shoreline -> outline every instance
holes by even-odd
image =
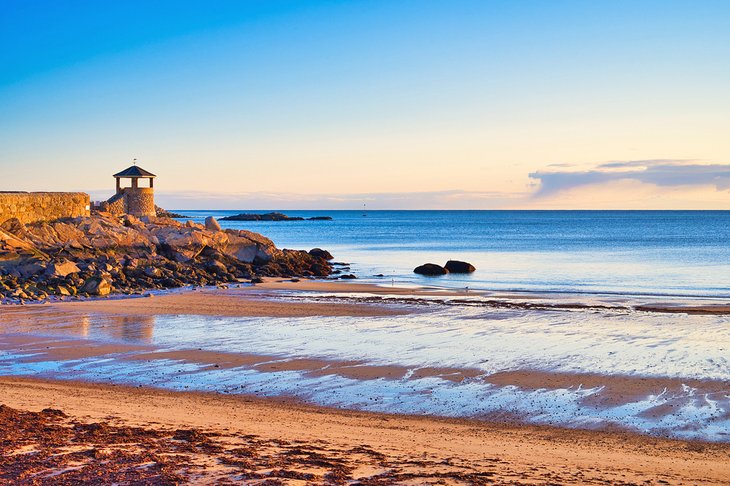
[[[79,297],[22,303],[0,301],[0,306],[9,309],[27,306],[67,305],[71,307],[81,305],[103,309],[106,303],[124,301],[132,303],[131,309],[138,307],[136,300],[153,298],[186,301],[189,295],[230,296],[244,292],[262,294],[261,317],[267,317],[264,291],[293,293],[300,292],[311,293],[314,298],[331,298],[337,301],[334,306],[345,308],[347,299],[355,300],[358,306],[370,304],[375,307],[392,299],[397,304],[439,303],[447,305],[474,305],[531,310],[585,310],[626,311],[703,315],[730,315],[730,303],[714,303],[727,299],[712,296],[648,295],[604,293],[577,293],[533,291],[507,291],[483,289],[471,289],[465,290],[446,287],[401,285],[389,286],[385,284],[319,279],[292,280],[287,278],[268,277],[263,279],[263,283],[253,284],[234,283],[216,287],[188,287],[165,290],[153,290],[136,294],[114,294],[104,297]],[[217,315],[233,316],[240,312],[225,305]],[[381,310],[363,315],[397,315],[398,311]],[[289,316],[305,315],[308,310],[293,310]],[[214,315],[215,309],[201,311],[205,315]],[[199,310],[206,306],[200,301],[195,304]],[[344,312],[358,312],[354,306]],[[303,306],[315,308],[316,304],[308,304]],[[368,302],[367,296],[373,296]],[[327,313],[322,315],[339,315]]]
[[[107,427],[141,427],[137,432],[191,429],[211,438],[220,449],[210,448],[188,458],[182,474],[198,478],[235,480],[243,474],[258,474],[291,482],[297,475],[280,472],[284,470],[304,475],[312,474],[309,480],[320,481],[337,469],[349,480],[377,478],[376,485],[399,481],[430,482],[439,479],[449,484],[480,480],[489,481],[584,483],[607,481],[617,484],[659,480],[673,484],[696,482],[721,485],[730,475],[730,445],[656,438],[623,431],[591,431],[446,418],[406,416],[333,409],[295,403],[288,400],[229,396],[211,393],[165,391],[156,389],[0,376],[0,395],[4,406],[22,410],[59,409],[81,423],[105,423]],[[243,446],[249,450],[245,461],[232,461]],[[99,447],[92,442],[75,444],[76,449]],[[271,467],[275,458],[284,463]],[[63,446],[57,446],[55,452],[63,454]],[[310,460],[311,456],[319,459],[317,466]],[[21,462],[27,458],[22,455],[14,459]],[[306,453],[291,453],[295,448]]]

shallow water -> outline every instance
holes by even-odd
[[[529,310],[432,304],[412,308],[418,312],[398,316],[376,317],[243,318],[198,316],[167,316],[127,317],[82,313],[59,314],[41,306],[0,317],[0,374],[25,375],[150,385],[178,389],[293,396],[317,404],[376,411],[523,420],[528,422],[592,428],[618,426],[652,434],[730,441],[730,318],[723,316],[680,315],[620,310]],[[569,377],[564,385],[537,387],[519,383],[489,383],[489,374],[522,370],[542,371]],[[116,352],[62,359],[53,355],[54,342],[70,340],[74,343],[112,343],[122,345]],[[261,356],[250,363],[216,367],[217,357],[169,359],[168,350],[192,350]],[[657,379],[620,399],[610,380],[590,379],[590,386],[583,386],[587,375],[627,378],[629,384],[650,377]],[[425,368],[465,370],[464,379],[455,380],[444,372],[418,373]],[[395,375],[360,374],[364,366],[393,367]],[[305,366],[286,366],[292,359],[320,359]],[[288,299],[323,298],[305,294],[288,293],[277,298]],[[136,353],[158,352],[160,359],[135,359]],[[14,341],[19,336],[32,339],[24,344]],[[279,371],[265,363],[283,363]],[[142,346],[141,350],[123,346]]]

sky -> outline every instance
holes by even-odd
[[[56,1],[0,0],[0,190],[84,190],[97,200],[112,196],[115,174],[137,159],[140,166],[158,175],[155,185],[159,204],[175,209],[343,209],[367,207],[382,209],[730,209],[730,2],[723,0],[499,0],[200,1],[194,0]]]

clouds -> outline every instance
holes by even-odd
[[[534,172],[528,175],[539,184],[534,196],[537,197],[549,196],[578,187],[620,181],[635,181],[660,187],[672,187],[713,185],[717,191],[730,190],[730,164],[702,164],[690,159],[649,159],[651,160],[615,161],[603,163],[586,170],[576,170],[575,166],[553,166],[548,170]]]
[[[369,210],[390,209],[498,209],[508,207],[529,198],[529,193],[515,193],[483,191],[444,190],[446,191],[359,193],[351,194],[314,194],[263,192],[235,193],[217,193],[188,191],[174,192],[158,191],[156,199],[160,205],[168,209],[198,209],[202,208],[251,210],[292,209],[313,210],[362,209],[364,204]],[[100,192],[98,199],[105,198]]]

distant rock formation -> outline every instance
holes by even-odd
[[[276,212],[260,214],[246,213],[220,218],[223,221],[302,221],[306,220],[315,221],[321,221],[332,220],[333,218],[329,216],[320,216],[307,218],[299,217],[291,217],[285,214]]]
[[[133,293],[151,289],[162,289],[193,285],[198,286],[223,284],[265,276],[289,277],[328,276],[333,268],[325,257],[329,255],[324,249],[320,255],[302,251],[277,249],[271,240],[257,233],[241,230],[215,230],[190,221],[182,223],[171,218],[122,216],[101,213],[91,216],[25,225],[13,218],[0,225],[0,301],[44,300],[49,296],[97,295],[102,296],[111,293]]]

